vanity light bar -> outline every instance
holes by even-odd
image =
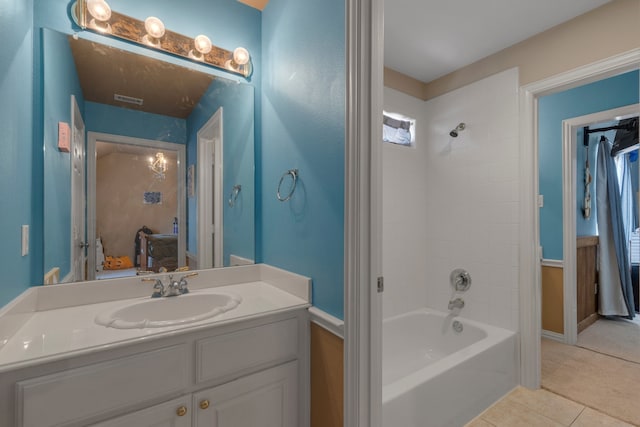
[[[114,94],[114,100],[127,103],[134,104],[140,106],[144,105],[143,104],[143,99],[128,96],[119,94]]]
[[[193,38],[165,29],[161,20],[156,17],[149,17],[143,21],[117,12],[111,9],[105,0],[77,0],[72,6],[72,17],[74,22],[84,30],[129,41],[146,48],[161,51],[192,60],[230,72],[248,78],[252,73],[252,65],[248,51],[243,48],[236,49],[236,55],[231,51],[212,45],[208,37],[201,35]]]

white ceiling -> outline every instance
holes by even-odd
[[[610,0],[385,0],[385,66],[422,81],[428,82],[492,54],[604,4]]]

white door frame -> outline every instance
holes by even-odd
[[[198,189],[197,214],[197,248],[198,268],[223,267],[223,198],[222,194],[223,178],[223,108],[221,106],[197,132],[197,185]],[[213,178],[213,192],[210,186]],[[213,203],[214,209],[210,209]]]
[[[344,425],[351,427],[381,427],[382,387],[382,296],[376,289],[377,278],[381,276],[381,217],[382,213],[381,158],[383,82],[383,56],[384,36],[382,0],[346,0],[346,115],[345,138],[345,215],[344,280],[345,332],[344,375],[345,389],[344,412]]]
[[[541,323],[541,280],[540,276],[541,258],[539,234],[540,230],[537,200],[539,175],[538,170],[538,157],[537,112],[538,98],[545,95],[583,85],[629,71],[640,67],[640,49],[636,49],[536,82],[520,87],[520,191],[523,196],[521,201],[520,220],[521,225],[519,259],[520,265],[520,384],[535,389],[540,387],[540,368],[541,364],[540,349]]]
[[[178,267],[186,265],[186,197],[185,185],[186,175],[185,166],[186,152],[185,145],[180,144],[125,136],[94,132],[87,132],[87,139],[87,181],[88,186],[87,197],[87,234],[90,242],[88,254],[88,280],[94,280],[96,276],[96,246],[94,241],[96,234],[96,155],[96,145],[98,141],[146,147],[167,151],[173,151],[177,153],[177,195],[178,243]]]
[[[577,341],[577,266],[576,252],[577,248],[576,237],[577,211],[576,186],[578,181],[577,174],[577,147],[583,142],[577,140],[577,130],[583,127],[612,120],[616,117],[626,118],[638,115],[640,104],[635,104],[568,119],[563,121],[563,295],[564,317],[564,343],[571,345],[575,345]]]
[[[81,281],[85,280],[85,258],[86,260],[85,249],[91,240],[86,240],[87,225],[85,213],[86,203],[85,178],[86,180],[85,160],[86,156],[85,145],[85,124],[76,99],[74,95],[71,95],[71,135],[69,135],[71,142],[71,162],[70,166],[71,170],[71,181],[70,185],[71,191],[71,205],[70,272],[62,281]],[[74,159],[76,156],[76,150],[80,150],[80,183],[74,178]]]

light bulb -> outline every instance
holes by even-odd
[[[87,8],[92,17],[99,21],[105,22],[109,20],[111,16],[111,9],[107,3],[103,0],[87,0]]]
[[[198,35],[194,40],[195,49],[200,53],[204,55],[208,54],[211,50],[212,49],[212,45],[211,41],[207,36],[203,35]]]
[[[165,33],[165,27],[163,23],[160,19],[156,17],[150,16],[145,21],[145,29],[150,37],[157,39],[161,38]]]
[[[248,63],[249,62],[250,56],[248,50],[242,47],[239,47],[234,50],[233,55],[233,60],[236,64],[240,65],[244,65]]]

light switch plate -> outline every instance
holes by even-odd
[[[23,225],[21,226],[22,246],[22,250],[21,255],[24,256],[28,255],[29,251],[29,225]]]

